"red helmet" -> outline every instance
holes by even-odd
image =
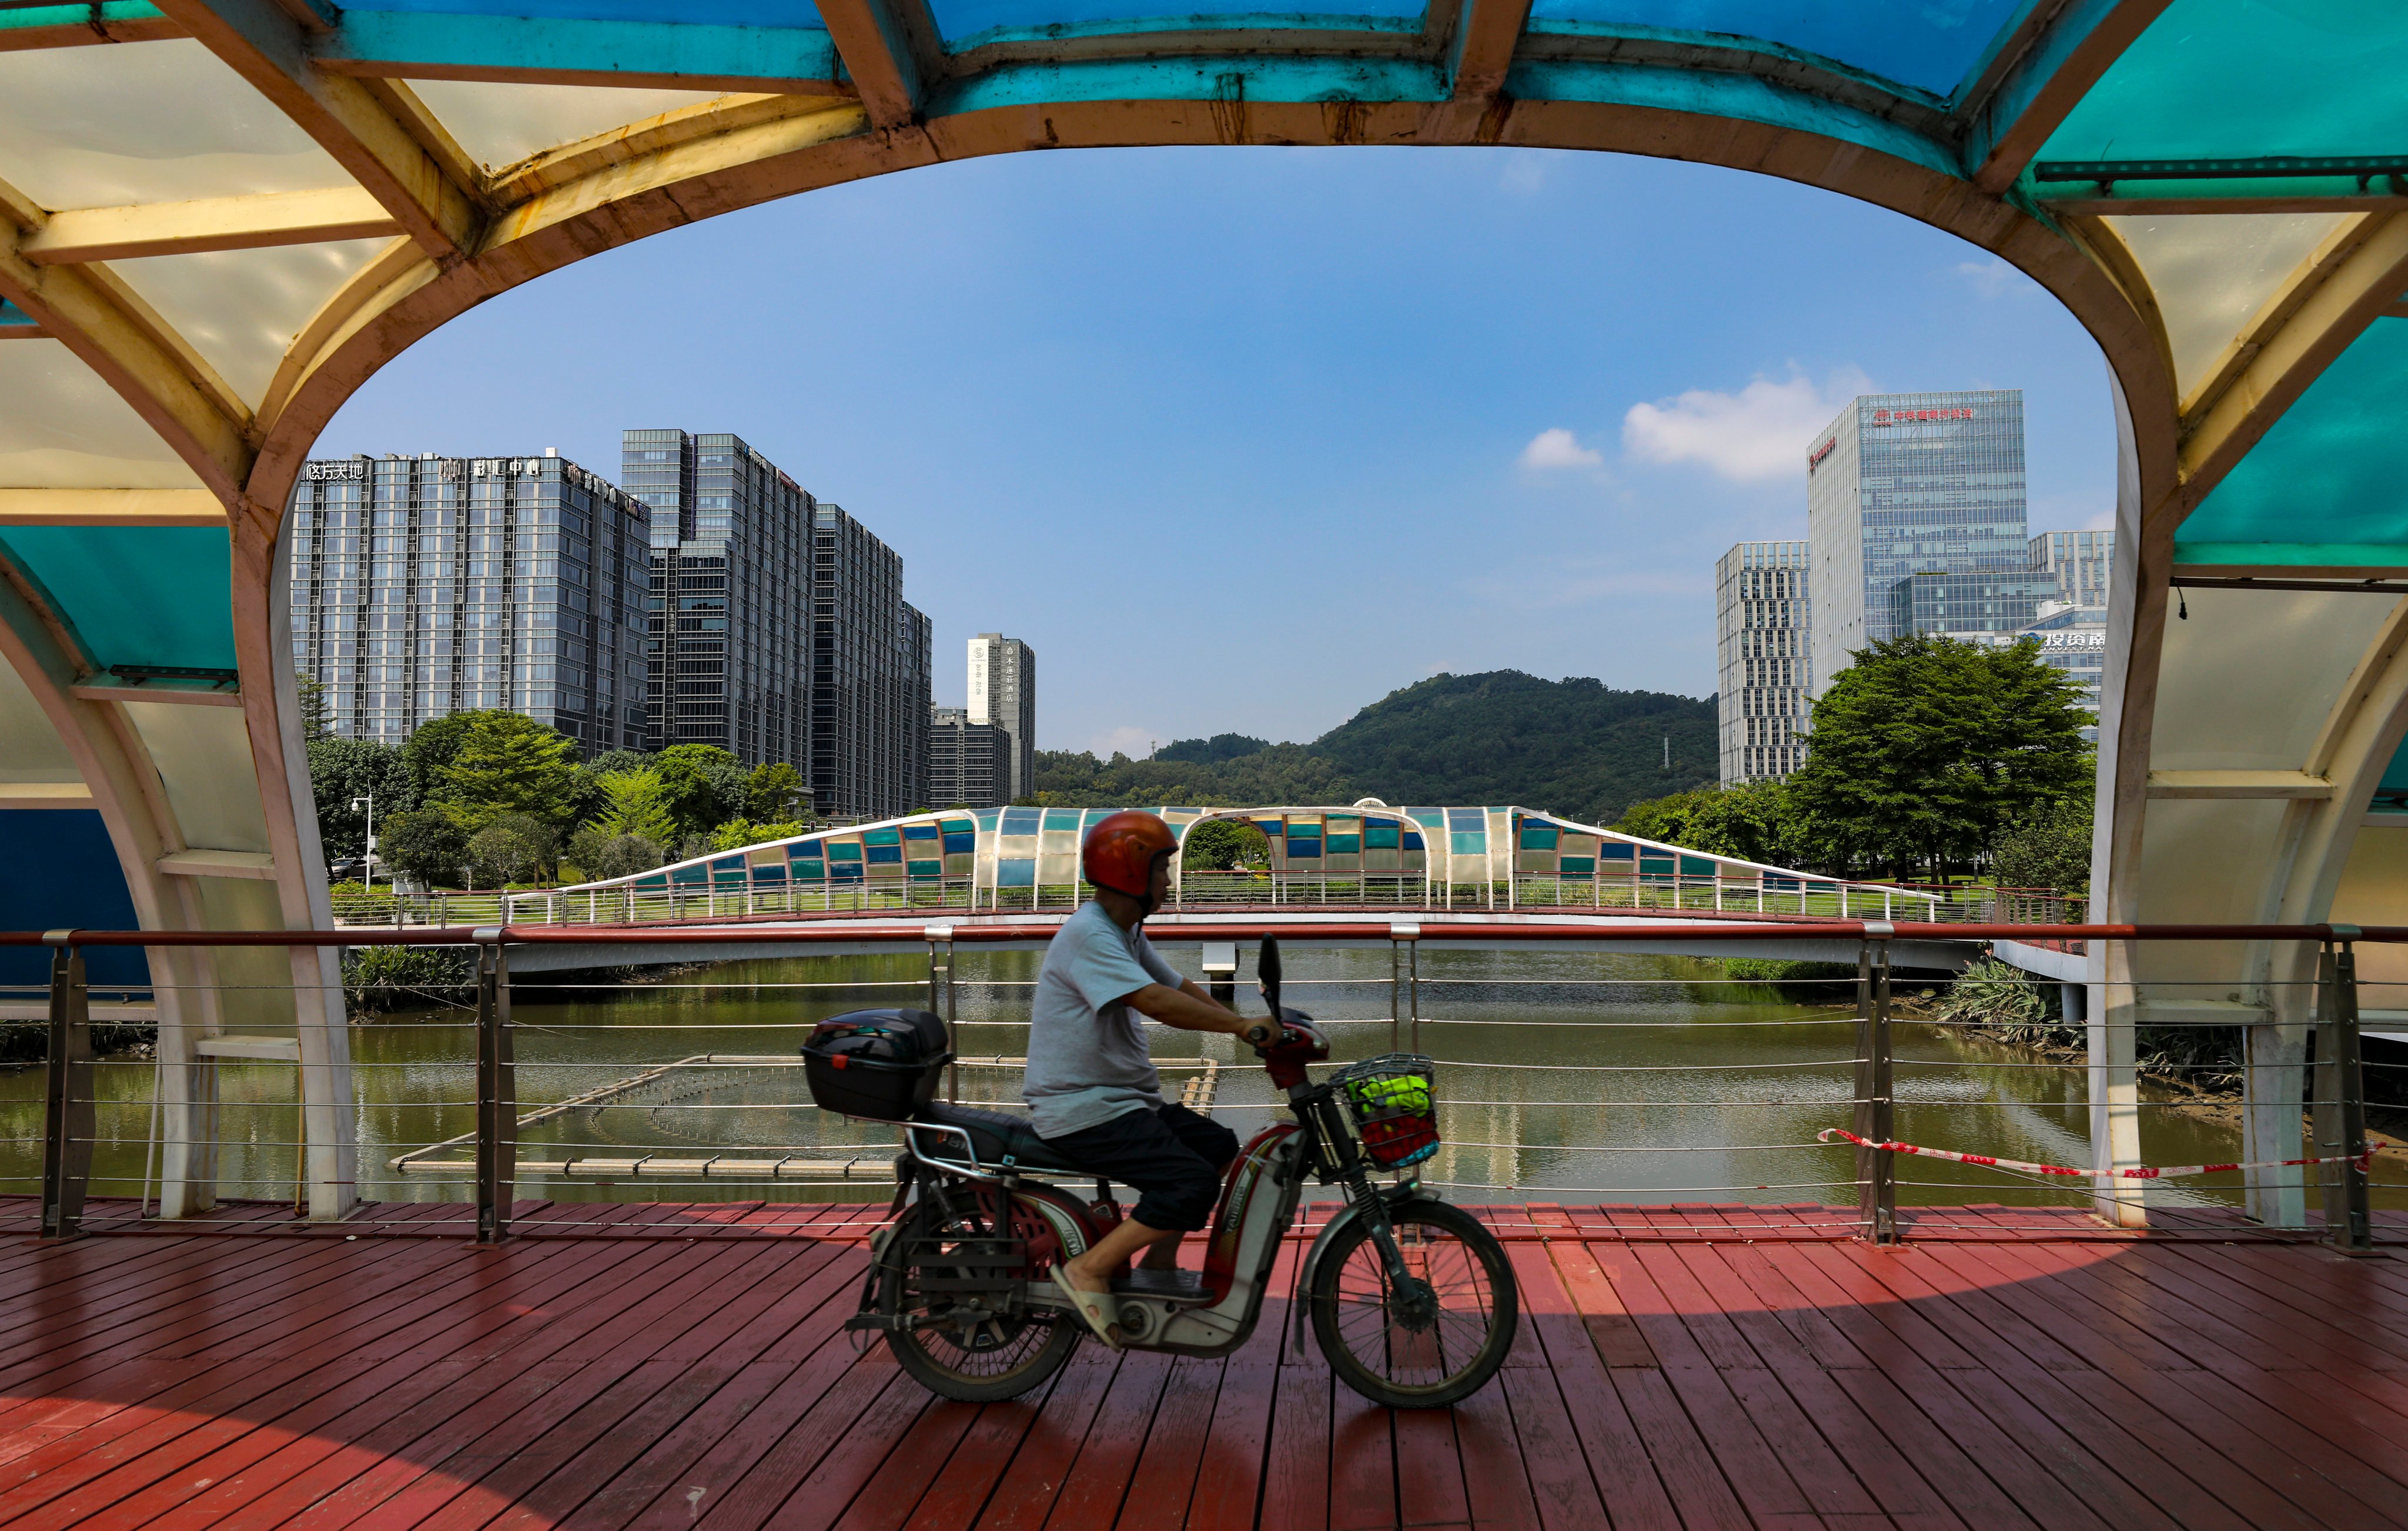
[[[1168,825],[1155,814],[1140,810],[1124,810],[1108,815],[1088,831],[1082,845],[1082,866],[1088,882],[1143,901],[1150,897],[1154,860],[1176,852],[1177,839]]]

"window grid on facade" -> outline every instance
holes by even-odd
[[[332,732],[397,744],[422,724],[461,709],[514,709],[574,737],[587,753],[641,745],[648,682],[642,650],[645,509],[607,480],[560,457],[453,458],[427,456],[312,460],[305,465],[293,495],[287,541],[291,565],[292,642],[295,669],[323,686]]]
[[[1811,601],[1808,583],[1809,546],[1805,541],[1744,542],[1732,548],[1717,564],[1719,777],[1725,785],[1784,777],[1804,763],[1811,682]]]

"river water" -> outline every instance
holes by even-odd
[[[1437,1059],[1446,1147],[1423,1173],[1458,1201],[1854,1203],[1852,1151],[1815,1143],[1818,1129],[1850,1124],[1854,1005],[1799,1003],[1796,991],[1725,980],[1718,964],[1680,957],[1514,952],[1427,952],[1421,958],[1420,1048]],[[815,1020],[852,1007],[926,1003],[924,957],[903,955],[732,963],[637,983],[520,990],[513,1004],[522,1112],[703,1054],[736,1061],[686,1066],[523,1130],[522,1160],[609,1157],[860,1159],[864,1182],[834,1188],[644,1177],[606,1185],[529,1178],[521,1195],[579,1200],[877,1199],[895,1134],[811,1109],[799,1069],[741,1060],[792,1056]],[[1900,1023],[1896,1029],[1898,1137],[1925,1145],[2067,1166],[2088,1162],[2084,1071],[1932,1025]],[[395,1170],[394,1157],[473,1130],[473,1012],[440,1003],[385,1013],[353,1027],[363,1196],[379,1201],[466,1199],[466,1174]],[[227,1196],[291,1197],[298,1127],[291,1065],[221,1065],[221,1182]],[[1291,952],[1286,1002],[1325,1022],[1340,1060],[1388,1051],[1393,1043],[1386,952]],[[959,958],[957,1051],[966,1057],[1020,1056],[1039,953],[968,953]],[[150,1065],[112,1060],[102,1065],[97,1195],[135,1195],[150,1139]],[[2088,1181],[2051,1181],[1917,1157],[1898,1162],[1900,1203],[2086,1203]],[[1236,1062],[1231,1038],[1159,1031],[1158,1058],[1219,1061],[1214,1111],[1243,1135],[1271,1117],[1271,1090],[1255,1064]],[[2238,1159],[2239,1131],[2189,1110],[2143,1107],[2143,1156],[2156,1165]],[[8,1191],[38,1189],[41,1073],[37,1066],[0,1074]],[[2153,1185],[2161,1205],[2237,1205],[2239,1175]],[[962,1100],[1017,1102],[1018,1072],[1010,1066],[964,1066],[956,1075]],[[466,1162],[466,1144],[431,1157]]]

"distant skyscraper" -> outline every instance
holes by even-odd
[[[853,820],[898,816],[924,805],[912,800],[922,789],[929,701],[926,620],[902,599],[903,564],[900,556],[839,507],[820,501],[811,511],[810,655],[811,767],[808,774],[815,808],[827,817]]]
[[[966,708],[933,707],[930,711],[927,806],[939,808],[959,807],[978,808],[1004,806],[1010,798],[1002,790],[1009,778],[1009,737],[994,724],[970,722]]]
[[[1804,762],[1811,678],[1811,604],[1808,586],[1809,543],[1802,541],[1743,542],[1731,549],[1717,564],[1720,777],[1725,785],[1784,777]]]
[[[645,733],[644,604],[647,581],[645,509],[606,479],[549,453],[514,458],[363,456],[307,462],[293,496],[288,545],[291,561],[291,635],[295,668],[322,685],[334,733],[398,744],[422,723],[467,708],[513,709],[574,737],[586,753],[641,746]]]
[[[1025,642],[990,632],[974,637],[968,643],[968,713],[970,722],[996,724],[1010,740],[1006,802],[1027,796],[1035,791],[1034,737],[1036,708],[1033,650]]]
[[[2048,573],[2027,568],[1957,570],[1923,570],[1895,580],[1890,591],[1889,635],[1911,632],[1964,637],[2016,631],[2040,618],[2043,608],[2054,608],[2057,582]]]
[[[901,605],[900,650],[904,665],[901,701],[905,737],[902,743],[905,780],[902,797],[913,808],[934,806],[929,777],[931,716],[933,698],[933,623],[926,615],[907,602]]]
[[[2104,608],[2108,604],[2114,536],[2113,530],[2045,532],[2030,537],[2027,550],[2029,567],[2049,573],[2057,583],[2056,599],[2064,606]]]
[[[813,749],[805,635],[813,497],[741,439],[728,433],[692,435],[677,429],[637,429],[623,434],[623,477],[629,495],[649,507],[651,562],[651,748],[702,743],[726,749],[748,766],[784,761],[808,775]]]
[[[1922,571],[1998,576],[2028,573],[2022,396],[2016,390],[1859,396],[1848,406],[1809,449],[1808,528],[1813,603],[1810,667],[1812,694],[1818,694],[1851,662],[1850,653],[1899,633],[1899,581]],[[1958,610],[2013,602],[1964,593],[1955,603]]]

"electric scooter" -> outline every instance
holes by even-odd
[[[1374,1183],[1375,1166],[1425,1158],[1437,1148],[1430,1061],[1405,1053],[1367,1060],[1315,1084],[1307,1070],[1330,1050],[1307,1015],[1279,1006],[1281,966],[1276,940],[1264,939],[1259,963],[1263,994],[1280,1025],[1277,1039],[1255,1049],[1292,1116],[1257,1133],[1227,1168],[1200,1272],[1126,1270],[1111,1282],[1121,1348],[1208,1356],[1230,1353],[1253,1333],[1306,1180],[1343,1188],[1344,1203],[1306,1253],[1297,1283],[1299,1344],[1305,1314],[1335,1374],[1365,1397],[1393,1408],[1439,1408],[1468,1396],[1491,1380],[1512,1348],[1518,1320],[1517,1289],[1501,1243],[1471,1215],[1426,1193],[1408,1169],[1395,1184]],[[1090,1247],[1123,1215],[1105,1180],[1086,1202],[1048,1180],[1088,1173],[1056,1157],[1023,1119],[999,1111],[933,1102],[901,1123],[906,1138],[892,1220],[874,1235],[862,1308],[847,1327],[882,1333],[902,1368],[939,1395],[976,1403],[1013,1397],[1037,1387],[1063,1366],[1088,1329],[1051,1270]]]

